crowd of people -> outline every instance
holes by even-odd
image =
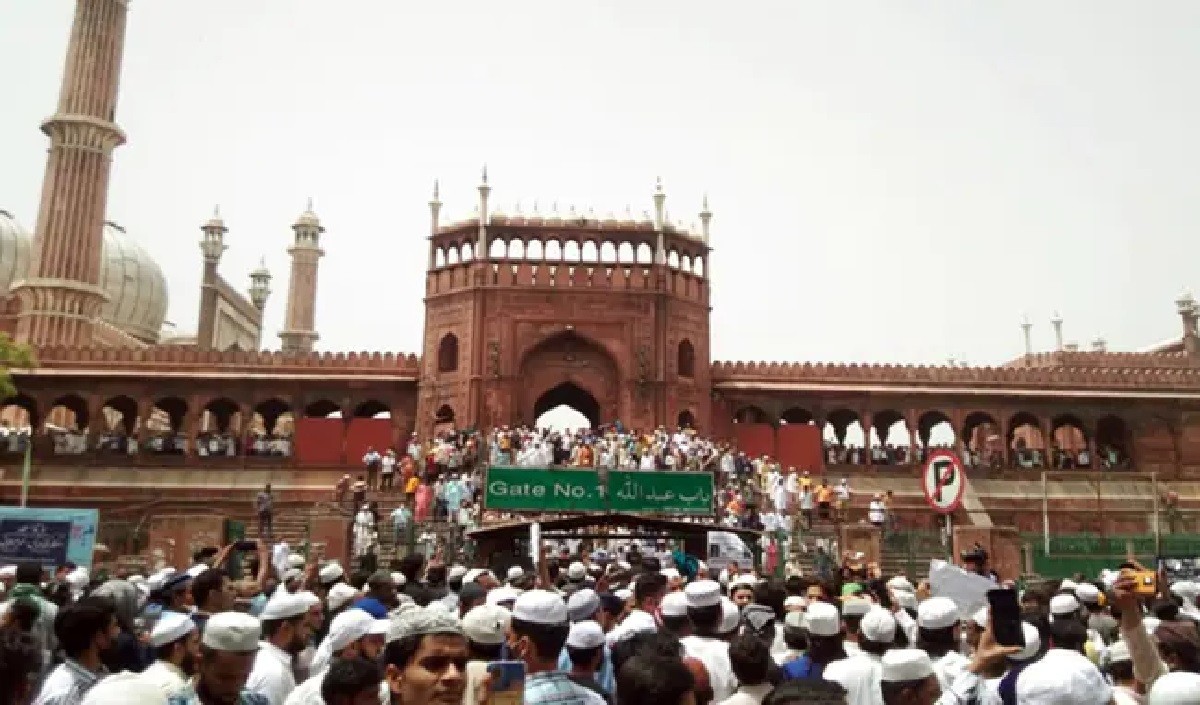
[[[928,582],[881,574],[877,566],[847,561],[836,576],[768,578],[734,564],[716,574],[689,556],[599,549],[552,555],[541,545],[536,559],[500,571],[411,555],[399,560],[397,571],[349,572],[338,563],[309,561],[280,545],[254,544],[200,550],[187,570],[162,569],[149,576],[103,577],[66,564],[50,577],[32,563],[0,568],[6,599],[0,606],[0,705],[488,705],[499,691],[515,695],[523,705],[1019,705],[1200,705],[1200,583],[1162,580],[1150,594],[1124,566],[1092,580],[1056,581],[1020,593],[1022,646],[1000,646],[989,610],[966,608],[957,595],[938,594]],[[985,553],[964,555],[967,570],[1008,590],[987,568]]]

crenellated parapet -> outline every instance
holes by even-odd
[[[1157,352],[1151,353],[1137,352],[1081,351],[1065,351],[1049,352],[1026,355],[1006,363],[1003,367],[1050,368],[1107,368],[1130,369],[1187,369],[1195,367],[1197,361],[1183,352]]]
[[[984,389],[991,387],[1026,388],[1030,387],[1164,390],[1200,390],[1200,369],[1188,366],[1168,366],[1102,365],[1010,367],[963,367],[885,364],[717,361],[712,365],[712,384],[717,387],[725,383],[806,383],[951,386]],[[1083,357],[1110,354],[1076,353]]]
[[[39,370],[89,370],[113,368],[132,374],[160,371],[207,371],[257,373],[303,372],[325,374],[335,377],[341,374],[372,374],[381,376],[417,378],[421,360],[416,355],[390,352],[339,352],[285,353],[276,351],[202,350],[193,347],[173,346],[155,346],[143,348],[78,348],[62,346],[40,346],[36,352],[38,367],[24,374],[36,375]]]

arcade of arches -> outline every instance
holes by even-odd
[[[781,429],[796,425],[816,425],[828,462],[859,464],[906,464],[919,462],[928,449],[942,448],[954,450],[971,465],[994,467],[1031,467],[1068,469],[1078,467],[1113,468],[1128,467],[1133,459],[1133,432],[1125,418],[1112,414],[1087,415],[1053,410],[1010,410],[1006,412],[962,409],[940,410],[867,410],[833,406],[819,415],[801,406],[789,406],[773,415],[764,410],[765,405],[747,404],[738,406],[733,414],[735,428],[766,427]],[[1174,432],[1164,419],[1143,419],[1143,431],[1158,444],[1170,443]]]

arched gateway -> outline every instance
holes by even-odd
[[[424,436],[433,431],[438,408],[450,407],[458,428],[532,424],[540,413],[563,403],[581,412],[594,424],[618,421],[631,428],[673,427],[683,418],[700,431],[708,431],[712,403],[710,379],[708,245],[702,233],[684,232],[664,220],[665,195],[655,193],[656,216],[642,220],[509,216],[489,213],[489,186],[481,186],[478,213],[473,219],[445,225],[438,221],[441,203],[435,199],[426,286],[425,329],[416,431]],[[447,340],[456,341],[457,365],[439,364]]]

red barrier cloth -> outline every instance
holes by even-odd
[[[341,465],[343,461],[346,426],[344,419],[314,418],[301,418],[296,420],[295,429],[295,450],[298,464],[303,466],[326,465]]]
[[[765,455],[776,457],[774,428],[769,424],[745,423],[736,423],[735,428],[735,435],[737,450],[744,452],[748,457],[753,458]]]
[[[824,455],[821,429],[817,425],[807,424],[784,424],[779,427],[776,433],[776,446],[780,462],[784,468],[793,467],[801,471],[806,470],[816,473],[824,471]]]
[[[363,457],[371,446],[382,455],[392,444],[392,419],[354,418],[350,420],[345,436],[345,463],[349,466],[360,465]]]

